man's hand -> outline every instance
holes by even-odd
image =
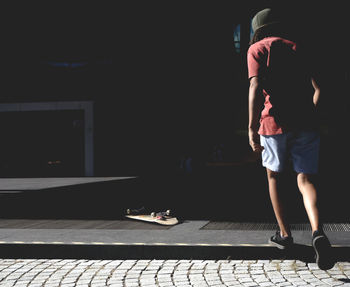
[[[256,131],[252,129],[248,129],[249,143],[253,151],[253,152],[260,153],[263,151],[264,147],[260,145],[259,135]]]

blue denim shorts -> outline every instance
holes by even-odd
[[[290,159],[293,165],[294,170],[298,173],[315,174],[318,172],[319,151],[320,143],[320,136],[318,132],[310,131],[303,131],[301,132],[290,132],[282,134],[267,136],[261,135],[260,140],[261,144],[264,148],[262,155],[262,162],[263,166],[275,172],[282,172]]]

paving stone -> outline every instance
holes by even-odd
[[[315,263],[306,263],[295,260],[221,260],[217,261],[211,260],[72,260],[44,260],[0,259],[0,286],[22,287],[27,286],[32,287],[83,286],[141,287],[183,287],[192,286],[196,287],[243,286],[249,287],[258,286],[279,286],[283,287],[292,286],[349,286],[350,262],[339,262],[333,269],[326,271],[320,270]]]
[[[271,281],[266,277],[264,276],[259,276],[257,277],[252,277],[253,280],[258,283],[269,282]],[[271,282],[273,282],[272,279]],[[284,279],[283,281],[285,281]]]

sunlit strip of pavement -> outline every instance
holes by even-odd
[[[3,244],[28,244],[39,245],[43,244],[48,245],[64,245],[62,244],[69,245],[107,245],[105,246],[114,245],[128,245],[133,246],[133,245],[156,246],[207,246],[216,247],[220,246],[233,247],[272,247],[271,244],[251,244],[245,243],[237,244],[219,243],[215,244],[209,243],[186,243],[182,242],[178,243],[170,243],[158,242],[152,243],[134,242],[82,242],[76,241],[72,242],[52,241],[53,242],[47,241],[48,242],[40,241],[31,241],[27,242],[21,241],[0,241],[0,245]],[[348,245],[334,245],[333,243],[332,248],[348,248]],[[311,244],[306,244],[306,246],[311,246]]]
[[[15,223],[13,228],[2,228],[0,235],[0,258],[8,258],[12,259],[23,258],[39,258],[52,259],[56,258],[67,259],[99,259],[103,260],[148,259],[193,259],[204,260],[243,259],[251,260],[266,259],[280,259],[301,260],[307,262],[314,262],[315,253],[311,245],[311,233],[307,231],[294,231],[293,235],[295,244],[291,250],[282,251],[266,243],[271,234],[271,230],[213,230],[203,229],[209,221],[186,221],[168,229],[159,230],[135,229],[61,229],[53,228],[49,229],[15,228]],[[333,251],[338,261],[350,261],[350,232],[333,231],[327,233],[333,246]]]

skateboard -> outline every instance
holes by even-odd
[[[125,217],[136,220],[138,220],[165,225],[176,225],[178,222],[177,218],[172,216],[170,210],[168,210],[164,212],[153,212],[150,214],[146,214],[146,212],[144,208],[133,210],[128,208]]]

